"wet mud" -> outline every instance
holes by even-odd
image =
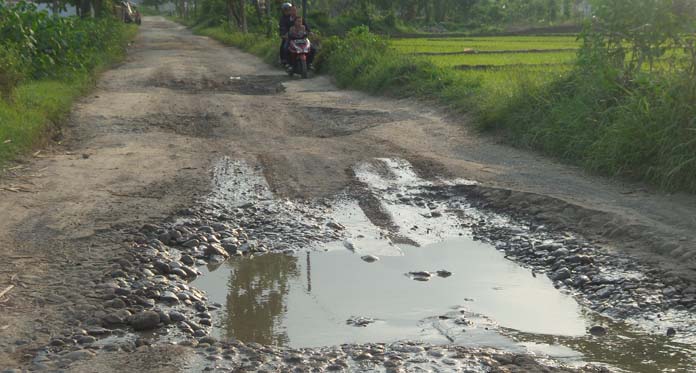
[[[285,91],[285,87],[281,83],[288,79],[284,76],[272,75],[267,76],[257,75],[252,76],[231,76],[220,77],[216,79],[208,78],[203,78],[185,79],[168,76],[157,76],[146,84],[146,86],[164,88],[193,93],[231,93],[243,95],[271,95],[280,93]]]
[[[405,115],[399,115],[392,112],[358,109],[350,109],[330,107],[312,106],[305,106],[297,109],[305,117],[305,121],[297,121],[291,125],[294,130],[307,136],[322,138],[338,137],[351,135],[372,128],[396,121],[405,119]],[[321,122],[322,126],[316,126],[316,122]]]

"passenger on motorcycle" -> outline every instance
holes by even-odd
[[[289,28],[288,36],[289,40],[303,39],[308,37],[308,32],[302,17],[295,18],[293,26]]]

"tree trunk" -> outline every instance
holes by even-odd
[[[254,0],[254,4],[256,9],[257,15],[257,16],[259,23],[262,23],[263,17],[263,11],[261,5],[261,0]]]
[[[435,3],[435,19],[437,22],[441,22],[445,21],[446,7],[446,1],[444,0],[436,0]]]
[[[102,0],[93,0],[93,4],[95,17],[101,17],[102,15]]]
[[[229,0],[229,5],[231,16],[234,19],[237,29],[242,32],[247,33],[248,31],[247,26],[247,22],[245,8],[245,0]]]
[[[424,11],[425,15],[425,19],[427,23],[433,22],[432,21],[433,17],[432,6],[429,1],[424,1],[423,6]]]
[[[417,12],[417,5],[416,1],[413,0],[408,3],[406,7],[406,11],[404,16],[406,20],[413,20],[416,18]]]
[[[243,33],[247,33],[248,31],[247,20],[246,13],[246,9],[245,4],[246,6],[246,0],[239,0],[240,11],[241,17],[241,29]]]
[[[86,18],[90,16],[91,10],[91,5],[89,0],[81,0],[79,8],[80,8],[80,17],[82,18]]]
[[[228,22],[230,23],[234,22],[235,26],[238,28],[240,24],[240,21],[237,14],[236,5],[237,0],[227,0],[228,10]]]

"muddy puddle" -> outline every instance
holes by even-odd
[[[210,271],[192,284],[208,293],[210,299],[228,306],[217,330],[220,337],[234,337],[251,342],[287,345],[291,347],[315,347],[348,343],[388,342],[404,339],[414,339],[435,343],[459,343],[511,347],[512,341],[493,331],[497,324],[513,329],[530,333],[578,336],[585,334],[586,323],[575,300],[555,290],[548,279],[532,276],[530,272],[505,259],[492,247],[464,238],[456,238],[423,247],[401,246],[401,255],[385,256],[371,263],[345,248],[343,242],[327,245],[327,252],[308,252],[295,256],[274,254],[231,262]],[[444,329],[441,320],[452,319],[461,326],[457,331]],[[481,329],[467,335],[466,330]]]
[[[430,344],[493,348],[551,358],[576,367],[590,362],[618,371],[640,372],[669,371],[690,371],[694,363],[693,339],[683,321],[676,339],[627,321],[646,316],[639,312],[623,321],[608,318],[594,309],[619,310],[613,302],[625,303],[621,291],[634,291],[630,281],[647,282],[644,276],[628,276],[612,263],[566,264],[553,255],[588,254],[603,262],[607,257],[565,232],[559,236],[532,232],[529,227],[500,215],[484,213],[472,207],[465,199],[432,190],[473,183],[466,180],[422,180],[404,160],[381,159],[355,166],[354,174],[362,189],[336,198],[317,210],[280,201],[281,208],[269,218],[247,222],[250,236],[272,249],[279,238],[270,231],[279,230],[290,245],[270,252],[236,257],[222,263],[200,267],[202,274],[190,285],[206,292],[209,300],[223,306],[213,314],[212,336],[291,348],[334,346],[350,343],[386,343],[411,340]],[[274,205],[273,198],[259,170],[234,161],[218,169],[217,193],[211,195],[211,203],[230,208],[256,202],[257,206]],[[571,265],[572,271],[582,274],[602,273],[601,279],[577,288],[607,293],[610,281],[615,296],[590,302],[573,289],[572,279],[558,281],[557,274],[561,265]],[[323,226],[338,229],[329,241],[299,236],[303,229]],[[532,249],[527,259],[512,259],[517,252],[506,247],[530,241]],[[311,222],[301,221],[309,214]]]
[[[634,332],[624,325],[616,324],[585,312],[571,296],[559,292],[546,277],[538,276],[506,259],[492,247],[464,238],[454,238],[422,247],[400,246],[401,255],[384,256],[371,264],[338,243],[328,245],[325,252],[310,251],[297,255],[271,254],[228,262],[216,268],[205,268],[203,276],[192,284],[207,292],[210,300],[224,305],[214,325],[213,335],[221,339],[235,338],[242,341],[296,348],[329,346],[350,343],[394,342],[404,340],[415,340],[433,344],[453,344],[471,347],[494,347],[514,352],[540,354],[577,367],[592,362],[627,371],[689,371],[689,346],[671,342],[668,338],[651,336]],[[617,331],[611,336],[594,337],[587,330],[599,321]],[[417,281],[410,272],[433,272],[428,281]]]

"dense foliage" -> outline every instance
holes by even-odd
[[[51,122],[55,122],[69,111],[71,104],[90,84],[98,68],[122,56],[126,45],[135,32],[134,26],[128,26],[109,17],[83,19],[75,17],[59,17],[37,10],[33,4],[23,3],[8,5],[0,1],[0,164],[39,143],[46,136],[46,129]]]
[[[0,55],[1,78],[5,91],[23,77],[36,79],[62,76],[69,72],[89,70],[98,64],[103,53],[116,48],[122,48],[116,42],[125,26],[115,20],[109,18],[91,19],[80,19],[72,17],[51,16],[46,11],[37,11],[35,4],[22,2],[9,6],[0,2]]]
[[[369,26],[371,30],[383,33],[406,33],[426,31],[446,32],[451,31],[476,31],[499,30],[512,26],[526,27],[578,22],[585,16],[589,8],[586,0],[304,0],[297,0],[295,5],[301,7],[307,5],[302,11],[307,15],[309,23],[317,26],[326,34],[344,34],[354,27],[365,25]],[[267,32],[274,22],[279,11],[281,0],[195,0],[191,1],[175,0],[179,17],[195,20],[212,27],[227,22],[244,31]],[[161,0],[145,0],[145,4],[156,5],[161,4]]]

